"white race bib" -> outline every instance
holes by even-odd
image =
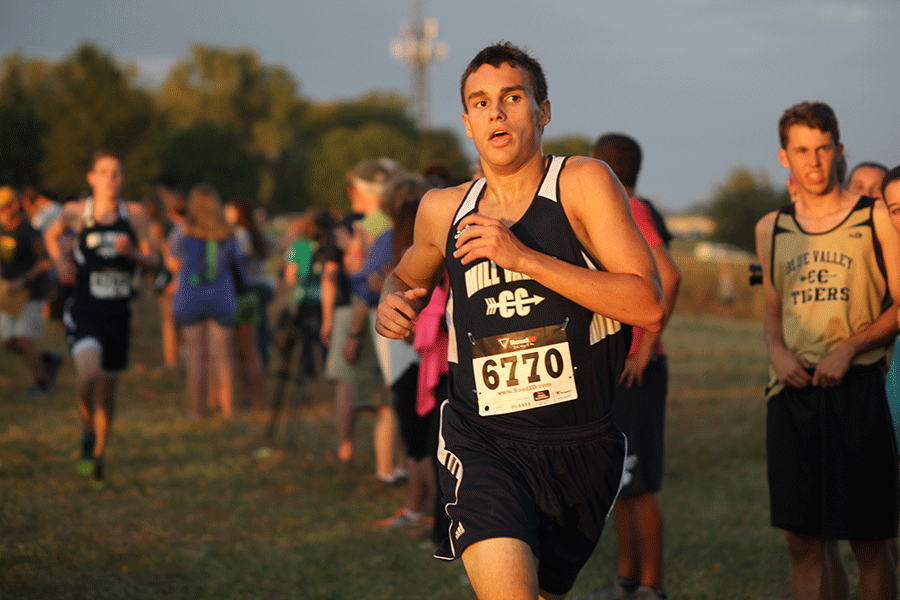
[[[480,416],[488,416],[523,411],[538,407],[574,400],[577,396],[572,360],[565,330],[560,326],[549,326],[492,337],[473,340],[473,366]]]
[[[107,271],[95,271],[90,273],[89,282],[90,293],[94,298],[107,300],[110,299],[116,299],[129,298],[132,292],[131,285],[131,275],[127,272],[112,270]]]

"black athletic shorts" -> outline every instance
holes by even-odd
[[[667,358],[660,354],[649,362],[643,375],[642,383],[628,388],[623,384],[617,386],[612,407],[612,416],[619,429],[626,435],[628,452],[620,497],[629,498],[648,493],[660,492],[663,473],[664,429],[668,374]]]
[[[431,415],[419,416],[417,412],[417,398],[419,367],[418,363],[411,364],[391,388],[394,396],[393,405],[399,426],[401,438],[406,448],[406,455],[416,461],[419,461],[430,456],[429,449],[435,445],[429,443]]]
[[[63,321],[66,328],[66,342],[70,350],[82,339],[93,338],[98,341],[102,349],[101,369],[108,372],[119,372],[124,370],[128,364],[131,328],[131,320],[130,309],[100,312],[92,312],[86,307],[77,306],[71,298],[64,313]]]
[[[834,388],[806,387],[801,389],[786,387],[767,402],[767,456],[772,526],[803,535],[821,536],[826,539],[873,540],[895,538],[898,530],[898,462],[881,366],[851,366],[841,386]]]
[[[487,539],[504,537],[522,540],[530,546],[539,561],[538,576],[540,589],[553,594],[564,594],[570,590],[579,572],[593,552],[620,487],[625,453],[625,438],[609,418],[583,426],[560,429],[505,430],[492,423],[489,428],[477,425],[451,408],[446,400],[442,405],[438,454],[440,483],[446,511],[450,518],[449,537],[434,556],[450,560],[460,557],[468,546]]]

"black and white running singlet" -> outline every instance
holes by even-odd
[[[594,313],[522,274],[503,269],[485,258],[465,265],[453,256],[458,221],[477,210],[486,184],[483,178],[474,182],[458,209],[446,243],[446,262],[451,291],[447,306],[447,319],[450,332],[450,404],[456,411],[485,425],[493,423],[506,428],[565,427],[598,421],[609,413],[615,388],[630,345],[630,329],[619,322]],[[567,158],[551,157],[541,184],[527,211],[509,230],[528,247],[570,263],[592,269],[600,268],[577,238],[560,203],[558,179]]]
[[[82,225],[73,254],[77,270],[76,282],[73,294],[73,307],[76,312],[87,307],[92,307],[94,311],[129,312],[129,303],[133,294],[133,278],[136,264],[132,260],[119,254],[115,247],[116,240],[123,235],[127,236],[136,248],[138,241],[128,217],[127,205],[122,201],[118,201],[118,217],[113,223],[106,225],[98,223],[93,216],[94,203],[91,197],[85,203],[82,215]]]

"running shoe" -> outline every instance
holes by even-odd
[[[101,456],[94,459],[91,477],[91,486],[95,489],[102,489],[105,487],[104,468],[104,460]]]
[[[592,600],[632,600],[636,597],[635,594],[638,588],[638,582],[618,577],[615,580],[604,586],[593,591],[588,597]]]
[[[668,596],[665,591],[647,586],[640,586],[633,596],[634,600],[668,600]]]
[[[94,469],[94,460],[95,434],[91,433],[86,433],[82,435],[81,446],[81,455],[77,463],[76,467],[79,474],[86,477],[91,475]]]

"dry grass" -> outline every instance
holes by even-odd
[[[279,436],[285,447],[261,454],[266,415],[242,413],[231,423],[214,419],[197,425],[186,420],[182,377],[154,367],[160,362],[153,305],[143,301],[130,370],[121,378],[120,407],[107,458],[108,487],[95,492],[75,472],[78,431],[71,364],[65,364],[56,390],[47,397],[27,398],[20,359],[4,355],[0,368],[0,504],[0,599],[63,599],[98,598],[179,599],[425,599],[474,598],[458,563],[448,565],[431,558],[431,543],[407,533],[374,531],[371,524],[402,505],[404,490],[373,483],[368,419],[359,423],[359,457],[350,465],[335,464],[332,448],[333,428],[329,413],[330,387],[321,383]],[[758,322],[678,314],[666,335],[671,367],[666,479],[661,499],[666,519],[667,583],[674,597],[681,599],[773,599],[787,595],[786,560],[781,537],[769,527],[764,455],[764,407],[761,394],[766,361]],[[615,552],[611,529],[577,582],[573,595],[583,594],[606,582],[613,575]],[[60,331],[50,331],[50,344],[62,348]]]

